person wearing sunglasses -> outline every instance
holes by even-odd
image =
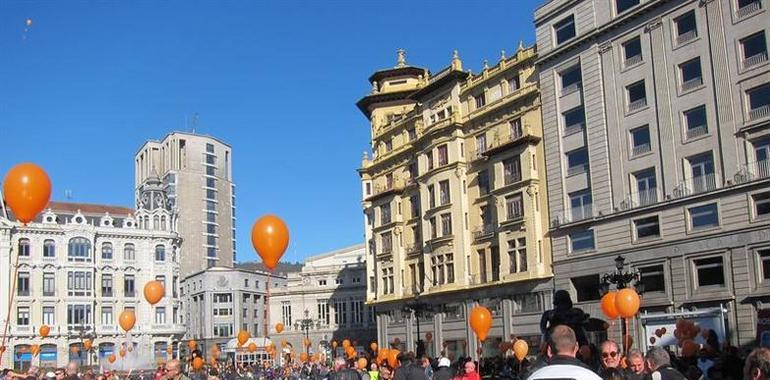
[[[610,368],[617,368],[620,363],[620,356],[619,347],[616,342],[610,340],[606,340],[601,345],[601,371]]]

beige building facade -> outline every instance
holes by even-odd
[[[534,48],[521,45],[510,57],[503,52],[498,62],[476,74],[465,71],[456,51],[449,66],[433,74],[425,69],[406,64],[403,51],[399,51],[396,67],[378,71],[369,78],[373,90],[356,104],[370,122],[372,137],[372,158],[365,154],[361,169],[368,283],[367,303],[377,309],[378,342],[406,350],[424,351],[432,356],[444,351],[451,356],[475,355],[478,347],[465,317],[474,304],[484,304],[493,311],[494,323],[482,355],[495,354],[497,343],[512,336],[526,337],[536,348],[540,340],[539,319],[544,308],[551,303],[551,260],[548,227],[540,105]]]

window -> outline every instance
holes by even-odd
[[[674,20],[676,32],[676,43],[681,44],[697,37],[697,27],[695,13],[694,11],[690,11],[679,17]]]
[[[639,219],[633,221],[636,233],[636,238],[641,239],[659,237],[660,235],[660,230],[659,225],[658,216],[652,216],[648,217]]]
[[[681,79],[681,91],[687,91],[693,89],[703,84],[702,71],[699,57],[678,65]]]
[[[156,306],[155,309],[155,324],[159,324],[161,325],[166,324],[166,308],[161,306]]]
[[[665,292],[665,282],[664,269],[663,265],[652,266],[640,267],[639,270],[641,277],[640,281],[644,288],[645,293],[656,292]]]
[[[135,277],[136,276],[127,274],[128,275],[124,275],[124,296],[127,297],[134,297],[136,296],[135,285]]]
[[[708,133],[707,118],[705,105],[703,105],[684,111],[683,113],[686,130],[686,139],[692,139],[704,135]]]
[[[710,152],[699,155],[689,158],[691,170],[691,185],[693,193],[700,193],[716,189],[716,181],[714,173],[714,166],[711,152]]]
[[[600,279],[598,274],[594,275],[584,276],[572,278],[571,279],[572,284],[576,291],[576,301],[578,302],[595,301],[601,298],[598,290],[600,287]]]
[[[68,316],[67,321],[68,325],[72,327],[90,324],[92,319],[91,312],[91,305],[83,305],[85,304],[77,305],[71,305],[67,305],[68,312]]]
[[[623,49],[624,61],[624,67],[629,67],[643,61],[641,42],[641,38],[637,36],[626,42],[622,44]]]
[[[382,251],[381,253],[385,254],[393,252],[392,251],[392,232],[385,232],[381,234],[381,241]]]
[[[508,84],[509,92],[510,93],[517,91],[520,87],[520,80],[519,76],[514,76],[508,80]]]
[[[770,83],[766,83],[766,84],[756,87],[747,91],[748,102],[749,106],[749,119],[754,120],[766,117],[770,114]]]
[[[564,127],[564,135],[566,136],[583,131],[585,126],[585,115],[584,108],[580,106],[573,109],[567,111],[563,113]]]
[[[752,195],[755,211],[755,215],[758,217],[766,217],[770,216],[770,192],[763,192],[765,193],[760,193]]]
[[[483,133],[477,136],[476,137],[476,157],[481,157],[483,154],[487,149],[486,133]]]
[[[30,272],[18,272],[17,279],[17,296],[30,296]]]
[[[417,137],[416,131],[414,128],[411,128],[407,129],[408,140],[411,141],[415,140]]]
[[[209,153],[214,153],[214,145],[210,143],[206,143],[206,152]]]
[[[618,15],[639,4],[641,0],[616,0],[616,14]]]
[[[55,307],[53,306],[43,306],[42,309],[42,323],[45,325],[51,326],[55,325]]]
[[[30,255],[30,243],[29,239],[23,238],[25,239],[20,239],[18,242],[18,255],[21,257],[29,257]]]
[[[642,108],[647,105],[646,98],[646,92],[644,80],[642,80],[627,86],[626,88],[628,103],[628,111],[631,112]]]
[[[101,252],[101,256],[103,260],[112,260],[113,256],[113,248],[111,243],[103,243],[102,245]]]
[[[475,108],[477,109],[482,108],[485,104],[485,96],[483,93],[476,96],[474,98],[475,104]]]
[[[523,136],[523,132],[521,124],[521,120],[520,118],[516,118],[516,119],[511,120],[509,124],[511,140],[515,139],[520,138]]]
[[[48,239],[44,241],[43,248],[43,257],[46,258],[54,258],[55,256],[55,242],[52,240]]]
[[[506,202],[507,220],[515,220],[523,218],[524,212],[523,199],[521,193],[515,195],[509,196],[505,198]]]
[[[584,173],[588,171],[588,154],[586,148],[581,148],[567,153],[567,175],[569,176]]]
[[[764,31],[762,31],[739,40],[740,42],[742,53],[742,64],[743,68],[748,68],[767,61],[768,57],[766,39]]]
[[[347,303],[343,300],[335,300],[334,305],[334,310],[335,312],[334,317],[334,321],[336,325],[347,325]]]
[[[56,287],[55,280],[55,273],[43,273],[43,297],[50,296],[55,296],[55,291]]]
[[[720,255],[716,257],[712,257],[693,260],[695,268],[697,280],[697,284],[699,287],[708,286],[724,286],[725,282],[724,275],[724,270],[723,259]]]
[[[420,216],[420,202],[419,197],[418,195],[414,195],[410,197],[410,202],[411,214],[410,214],[412,218],[416,218]]]
[[[437,147],[438,157],[438,164],[439,166],[443,166],[448,164],[448,149],[446,144]]]
[[[363,301],[361,300],[355,299],[351,301],[351,322],[356,325],[359,325],[363,323]]]
[[[436,207],[435,198],[435,189],[434,185],[430,184],[432,185],[428,185],[429,205],[431,209]]]
[[[538,313],[543,311],[543,300],[542,293],[526,293],[524,294],[517,294],[513,296],[513,308],[515,313]]]
[[[124,245],[123,253],[123,257],[125,261],[135,261],[135,248],[134,244],[130,243],[128,243]]]
[[[443,181],[439,181],[440,205],[445,205],[450,203],[450,192],[449,183],[448,179]]]
[[[216,179],[211,177],[207,177],[205,178],[206,182],[206,187],[212,188],[216,188]]]
[[[452,234],[452,226],[451,215],[450,213],[446,213],[441,215],[441,220],[442,236],[447,236]]]
[[[22,326],[28,326],[30,323],[30,311],[29,307],[17,307],[17,325]]]
[[[213,303],[232,303],[232,294],[230,293],[215,293],[213,296]]]
[[[594,250],[595,246],[594,235],[592,230],[585,230],[581,231],[577,231],[569,234],[570,248],[573,253],[584,251]]]
[[[67,273],[67,287],[69,296],[89,296],[91,295],[93,279],[92,280],[93,273],[84,271],[71,271]]]
[[[593,217],[592,210],[592,198],[591,189],[586,189],[569,194],[570,201],[571,221],[577,221]]]
[[[508,246],[508,252],[510,264],[510,273],[526,272],[528,267],[527,262],[527,257],[526,238],[522,238],[518,239],[512,239],[507,242]]]
[[[648,125],[644,125],[644,126],[633,129],[630,131],[631,135],[632,149],[632,156],[637,156],[651,151],[651,143],[649,129]]]
[[[431,239],[435,239],[437,236],[437,232],[436,217],[434,216],[435,217],[431,217],[429,221],[430,225]]]
[[[385,152],[389,152],[392,151],[393,147],[393,142],[392,138],[390,139],[385,140],[384,145]]]
[[[637,193],[634,201],[640,206],[644,206],[656,203],[657,201],[657,190],[655,168],[650,168],[638,172],[633,175],[636,183]]]
[[[770,279],[770,249],[762,249],[757,251],[760,263],[761,271],[762,278],[763,282]]]
[[[561,94],[564,95],[574,92],[580,89],[582,85],[582,76],[580,63],[564,70],[560,73],[561,83]]]
[[[521,170],[519,157],[512,157],[502,160],[504,184],[507,185],[517,182],[521,181]]]
[[[690,224],[693,229],[713,227],[719,226],[719,222],[717,204],[715,203],[689,208]]]
[[[112,297],[113,295],[113,276],[110,274],[102,274],[101,281],[101,293],[102,297]]]
[[[233,325],[229,324],[215,323],[214,326],[214,336],[225,338],[228,338],[233,336]]]
[[[382,226],[391,222],[391,210],[390,203],[386,203],[381,206],[380,207],[380,220]]]
[[[155,275],[155,280],[161,283],[162,286],[164,291],[163,293],[165,296],[165,291],[167,288],[166,279],[165,275],[157,275],[156,277]],[[248,294],[245,294],[245,296],[248,296]]]
[[[762,8],[761,0],[737,0],[737,7],[738,7],[737,11],[738,17],[745,17],[754,13],[758,11]]]
[[[165,246],[163,245],[157,245],[155,248],[155,261],[165,261]]]
[[[576,32],[574,19],[574,15],[571,15],[554,24],[553,27],[556,45],[559,45],[563,43],[576,36]]]
[[[217,175],[216,174],[216,167],[214,166],[206,166],[206,175],[213,176]]]
[[[429,170],[433,169],[433,155],[432,151],[428,151],[427,153],[426,151],[426,157],[427,169]]]
[[[81,237],[71,238],[68,245],[68,261],[78,261],[91,262],[91,244],[89,240],[85,238]]]
[[[489,174],[487,170],[483,170],[478,173],[478,183],[480,195],[484,195],[489,193],[490,191]]]
[[[317,305],[317,314],[318,320],[320,320],[322,324],[326,325],[330,325],[329,304],[329,299],[319,299],[316,301]]]

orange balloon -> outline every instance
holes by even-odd
[[[164,285],[159,281],[155,280],[146,283],[143,291],[145,299],[152,305],[157,304],[163,297],[165,293]]]
[[[694,357],[698,350],[698,346],[696,343],[689,339],[682,341],[682,348],[681,352],[683,357],[688,358]]]
[[[114,363],[116,360],[116,356],[114,354],[110,354],[108,357],[108,361],[111,363]]]
[[[0,346],[0,354],[5,352],[6,351],[6,347],[4,346]]]
[[[257,345],[253,342],[249,344],[247,348],[248,350],[248,352],[252,353],[256,352],[257,349]]]
[[[381,359],[385,359],[388,357],[389,353],[390,350],[387,348],[381,348],[378,352],[378,357]]]
[[[195,370],[199,370],[203,368],[204,364],[204,362],[203,358],[199,357],[197,357],[193,359],[192,363],[193,367]]]
[[[357,363],[357,368],[363,370],[365,370],[367,366],[367,359],[365,358],[359,358],[356,363]]]
[[[378,346],[376,342],[372,342],[370,345],[370,350],[371,348],[372,352],[376,352],[378,347]]]
[[[274,270],[285,251],[288,246],[289,240],[289,232],[285,223],[278,217],[274,215],[266,215],[257,220],[252,227],[251,238],[253,246],[261,258],[265,266],[270,270]]]
[[[51,192],[51,182],[45,171],[37,165],[30,163],[22,163],[13,167],[6,175],[3,185],[3,193],[6,202],[13,212],[14,216],[23,223],[26,224],[34,220],[38,213],[44,209],[50,200]]]
[[[304,352],[303,351],[300,355],[300,361],[305,362],[308,360],[308,354]]]
[[[470,316],[470,325],[472,329],[475,333],[480,341],[484,341],[492,325],[492,316],[490,311],[485,307],[481,306],[477,306],[472,309]]]
[[[400,351],[395,349],[389,349],[387,360],[390,367],[395,369],[398,365],[399,364],[398,357],[399,353],[400,355]]]
[[[121,358],[125,357],[126,353],[126,350],[124,349],[120,349],[119,352],[119,354]]]
[[[277,333],[280,333],[284,331],[284,327],[285,327],[283,323],[278,323],[275,325],[275,329]]]
[[[136,322],[136,316],[133,310],[123,310],[119,317],[119,325],[127,332],[131,330],[134,326]]]
[[[91,340],[89,339],[85,339],[83,343],[84,348],[89,351],[91,350],[93,344]]]
[[[47,337],[49,335],[50,331],[50,327],[46,325],[42,325],[39,330],[40,336],[43,338]]]
[[[237,338],[238,342],[241,346],[245,344],[249,339],[250,338],[250,334],[249,332],[245,330],[242,330],[238,333]]]
[[[521,361],[525,358],[529,351],[528,343],[521,339],[519,339],[514,342],[513,347],[514,354],[516,358],[520,361]]]
[[[348,339],[344,339],[342,343],[343,348],[346,348],[350,346],[350,341]]]
[[[617,292],[615,300],[615,307],[619,315],[624,318],[630,318],[636,315],[640,306],[640,297],[634,289],[628,288],[624,288]]]
[[[191,351],[196,349],[197,347],[197,342],[194,340],[189,340],[187,346],[188,344],[188,347]]]
[[[616,308],[616,300],[617,292],[613,291],[604,295],[601,299],[601,308],[603,312],[608,319],[616,319],[619,315],[619,314]]]

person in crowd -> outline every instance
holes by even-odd
[[[64,379],[66,376],[66,372],[64,368],[56,368],[58,369],[54,370],[55,380],[64,380]]]
[[[464,373],[462,377],[463,380],[481,380],[480,374],[476,371],[476,364],[471,360],[468,361],[464,363]]]
[[[646,359],[647,366],[649,369],[651,378],[654,380],[684,380],[685,378],[682,374],[672,367],[670,363],[670,357],[667,351],[659,347],[653,347],[647,352]]]
[[[554,293],[553,309],[545,311],[541,316],[540,327],[543,336],[543,340],[547,342],[552,329],[556,326],[561,325],[565,325],[571,328],[575,333],[578,342],[581,346],[589,343],[585,331],[585,326],[588,322],[589,316],[580,309],[573,307],[573,303],[570,294],[565,290],[559,290]]]
[[[65,380],[79,380],[78,367],[78,363],[74,362],[75,361],[71,361],[67,364],[66,369],[66,373]]]
[[[626,373],[626,380],[642,380],[646,374],[645,369],[645,362],[643,353],[637,349],[630,349],[626,355],[628,366]]]
[[[383,362],[379,369],[380,377],[381,379],[386,380],[391,380],[393,377],[393,372],[391,368],[389,367],[387,363]]]
[[[575,333],[569,326],[563,325],[558,325],[551,330],[547,350],[547,354],[550,358],[550,363],[546,366],[532,373],[528,378],[529,380],[563,378],[569,378],[577,380],[600,380],[601,378],[588,368],[580,361],[576,357],[579,347]]]
[[[623,372],[620,368],[608,368],[602,371],[601,379],[605,380],[626,380],[626,379]]]
[[[770,380],[770,350],[766,348],[756,348],[750,353],[746,359],[743,371],[744,380]]]
[[[438,360],[438,369],[434,372],[433,376],[433,380],[451,380],[454,375],[451,369],[451,363],[449,359],[445,357],[443,357]]]
[[[345,359],[341,357],[337,357],[334,362],[334,372],[329,375],[329,380],[360,380],[360,377],[358,373],[348,367],[348,363]]]
[[[162,380],[165,375],[165,370],[163,366],[158,366],[154,375],[153,380]]]
[[[403,353],[398,355],[398,361],[400,362],[400,366],[395,371],[393,377],[394,380],[425,380],[425,371],[420,364],[415,363],[415,358],[413,353]]]
[[[372,362],[369,367],[369,372],[368,372],[370,380],[379,380],[380,378],[380,374],[378,366],[375,362]]]
[[[615,368],[619,367],[620,363],[620,354],[619,347],[617,343],[611,340],[607,340],[602,343],[600,347],[601,351],[601,365],[600,371],[610,368]]]
[[[431,365],[430,357],[429,359],[427,356],[421,359],[421,364],[423,368],[426,380],[431,380],[433,377],[433,368]]]
[[[187,376],[182,373],[181,361],[174,359],[169,361],[165,365],[165,379],[172,380],[191,380]]]

